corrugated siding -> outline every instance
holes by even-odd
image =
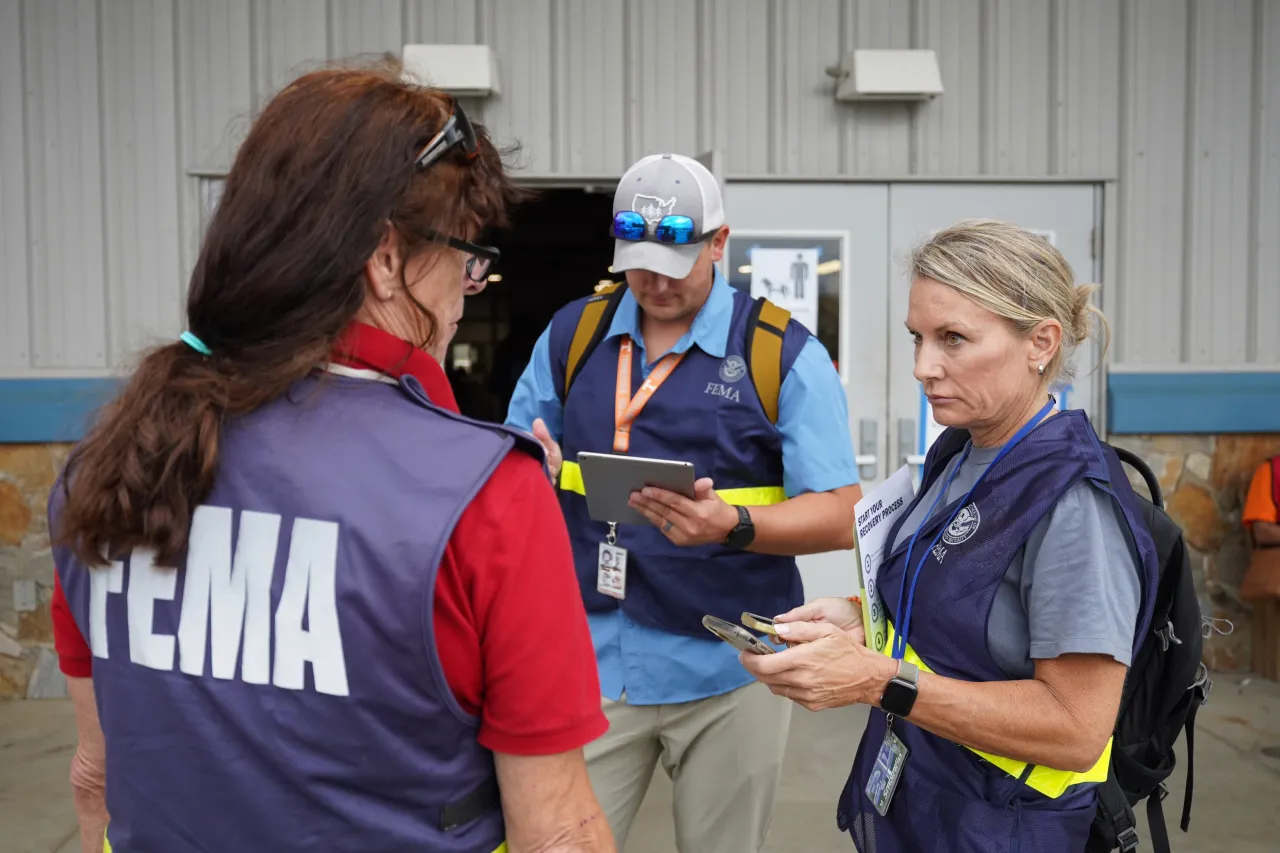
[[[730,177],[1072,177],[1119,180],[1107,304],[1116,328],[1116,359],[1128,365],[1280,363],[1273,318],[1280,315],[1280,108],[1280,0],[377,0],[8,0],[0,5],[0,370],[104,370],[120,364],[135,347],[179,329],[185,278],[198,249],[202,176],[226,169],[254,111],[293,76],[330,59],[398,51],[404,41],[489,43],[499,56],[502,93],[473,107],[500,140],[521,142],[523,172],[535,176],[611,176],[648,151],[722,149]],[[929,47],[937,50],[947,94],[926,104],[837,104],[826,69],[855,48]]]

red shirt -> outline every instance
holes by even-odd
[[[527,755],[555,754],[579,748],[606,732],[594,652],[575,574],[567,530],[552,487],[538,460],[513,450],[463,512],[446,547],[437,575],[434,605],[435,645],[448,683],[463,708],[481,718],[478,742],[494,752]],[[404,341],[369,326],[354,324],[341,338],[335,360],[348,366],[376,370],[391,376],[414,375],[436,405],[457,412],[457,404],[443,369],[432,357]],[[52,607],[56,648],[63,673],[74,678],[91,676],[92,655],[70,612],[61,585],[56,579]]]

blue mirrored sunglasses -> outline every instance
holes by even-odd
[[[675,245],[686,245],[698,243],[714,235],[717,231],[713,230],[702,234],[697,233],[694,222],[691,217],[680,215],[666,215],[654,227],[652,237],[648,236],[648,224],[641,214],[630,211],[621,211],[614,214],[610,234],[616,239],[633,242],[648,240]]]

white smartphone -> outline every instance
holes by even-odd
[[[772,654],[776,651],[766,643],[753,635],[743,627],[710,615],[705,615],[702,620],[704,626],[723,641],[739,650],[756,654]]]

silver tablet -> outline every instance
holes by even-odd
[[[687,462],[620,455],[580,452],[578,456],[589,514],[594,521],[651,525],[650,520],[629,506],[630,495],[648,486],[658,487],[690,498],[694,497],[694,466]]]

